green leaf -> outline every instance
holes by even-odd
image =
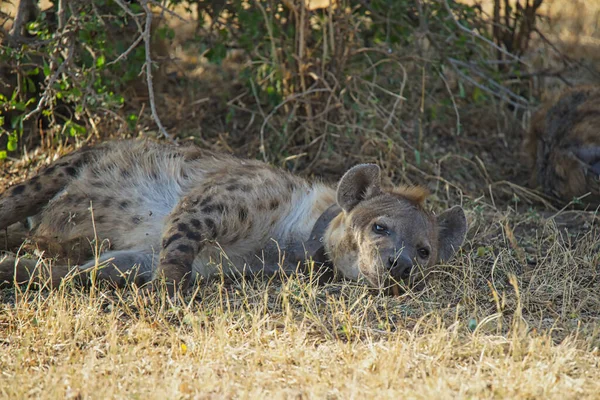
[[[133,130],[134,130],[137,124],[138,120],[138,118],[136,114],[130,114],[127,118],[127,122],[130,129]]]
[[[34,81],[30,78],[26,78],[27,87],[27,91],[30,93],[35,93],[36,91],[35,85]]]
[[[17,148],[17,143],[19,143],[15,140],[10,140],[10,138],[7,144],[7,150],[10,151],[15,151]]]
[[[82,93],[80,89],[76,87],[74,87],[71,91],[73,96],[78,97],[82,97]]]
[[[477,103],[484,99],[484,95],[482,91],[479,87],[475,87],[473,91],[472,97],[475,102]]]
[[[20,115],[16,115],[12,117],[11,118],[11,128],[13,128],[13,129],[17,127],[19,123],[19,120],[23,117]]]
[[[98,68],[102,68],[105,64],[105,57],[106,56],[102,55],[98,57],[96,61],[96,65]]]
[[[438,115],[437,111],[437,107],[434,105],[432,106],[431,106],[429,110],[430,114],[430,119],[433,120],[437,119],[437,115]]]
[[[415,156],[415,161],[417,166],[420,166],[421,162],[421,153],[417,150],[415,148],[414,152]]]
[[[232,121],[235,115],[235,110],[232,108],[231,107],[226,115],[225,121],[228,125]]]
[[[466,97],[465,90],[465,89],[462,83],[460,82],[458,82],[459,88],[459,97],[464,98]]]
[[[212,63],[219,65],[226,56],[227,50],[226,46],[222,43],[217,43],[212,49],[207,52],[206,56],[208,60]]]
[[[76,136],[86,134],[87,130],[84,126],[78,124],[71,121],[70,121],[66,123],[66,128],[70,136]]]

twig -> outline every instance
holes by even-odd
[[[448,57],[448,60],[456,72],[464,79],[475,86],[494,96],[506,101],[517,108],[528,108],[529,102],[523,97],[518,95],[501,85],[473,66],[456,59]],[[494,87],[506,96],[503,96],[484,85],[477,82],[458,68],[458,66],[468,68],[480,77],[485,79],[490,85]]]
[[[373,63],[367,53],[365,56],[371,65],[367,68],[358,76],[354,77],[354,81],[360,81],[370,86],[375,89],[378,89],[395,98],[396,100],[393,105],[391,111],[389,111],[383,107],[373,105],[378,114],[383,118],[387,118],[387,121],[383,128],[384,131],[388,129],[391,125],[395,115],[397,107],[406,99],[403,94],[407,79],[405,68],[398,60],[391,58],[386,58]],[[403,72],[403,78],[399,93],[397,94],[386,89],[374,82],[377,80],[377,71],[376,67],[384,63],[388,63],[389,62],[393,62],[397,64]],[[371,72],[372,70],[372,80],[367,80],[360,76]],[[371,90],[369,95],[378,98]]]
[[[112,65],[117,63],[128,56],[137,46],[144,38],[144,36],[140,34],[137,38],[130,46],[126,51],[120,54],[117,58],[112,61],[111,61],[106,64],[107,66]]]
[[[405,87],[407,80],[407,74],[406,70],[403,65],[399,62],[396,63],[401,67],[403,77],[400,89],[392,108],[387,121],[382,130],[385,130],[391,126],[393,118],[396,112],[398,105],[405,99],[403,95]]]
[[[143,35],[144,31],[138,20],[137,16],[131,11],[128,6],[121,1],[123,0],[115,0],[115,3],[122,9],[133,19],[137,26],[140,34],[136,39],[125,52],[121,53],[116,59],[108,63],[107,62],[107,66],[117,63],[129,55],[145,37]]]
[[[254,1],[261,12],[267,29],[271,46],[271,52],[273,65],[280,66],[281,64],[279,61],[275,39],[272,26],[267,13],[265,9],[261,3],[257,0]]]
[[[154,0],[150,0],[149,2],[154,5],[158,7],[163,11],[161,12],[165,12],[168,14],[177,18],[183,22],[189,23],[190,21],[186,19],[167,7],[160,3]]]
[[[401,95],[403,94],[398,94],[386,89],[379,85],[373,82],[364,79],[360,77],[356,77],[356,79],[361,81],[370,86],[376,89],[378,89],[384,93],[401,101],[405,100],[407,99]]]
[[[301,88],[304,93],[307,90],[305,73],[307,69],[305,63],[304,56],[306,44],[305,34],[306,16],[306,5],[304,1],[300,1],[300,13],[299,26],[300,24],[298,43],[298,71],[300,79]],[[313,114],[313,110],[310,102],[306,102],[304,105],[305,111],[309,120],[308,122],[310,133],[314,133],[314,127],[312,118]]]
[[[590,195],[592,193],[590,192],[578,197],[576,197],[559,210],[554,214],[547,219],[554,219],[558,216],[570,206],[579,202],[584,198]]]
[[[290,96],[279,104],[265,117],[262,125],[260,129],[261,148],[261,152],[266,162],[266,155],[264,145],[264,130],[268,122],[279,109],[286,104],[294,100],[309,94],[321,92],[329,92],[331,89],[323,88],[318,88],[314,89],[310,89],[305,92],[298,93],[294,95]]]
[[[59,0],[58,5],[57,15],[58,23],[58,31],[62,31],[65,25],[65,0]]]
[[[152,76],[151,42],[151,27],[153,15],[148,5],[148,0],[142,0],[141,4],[146,14],[146,20],[143,35],[145,46],[145,56],[146,78],[152,115],[154,120],[163,136],[171,141],[174,141],[170,134],[165,129],[158,115],[156,108]]]
[[[518,61],[524,65],[529,65],[519,57],[509,52],[496,44],[492,41],[482,36],[476,32],[468,28],[463,25],[455,18],[449,5],[448,0],[444,0],[444,3],[449,15],[457,26],[463,31],[479,39],[488,44],[494,48],[501,53],[506,55]]]
[[[17,9],[12,28],[11,27],[10,34],[10,39],[15,40],[21,37],[23,26],[31,17],[30,12],[32,8],[35,10],[36,4],[31,0],[21,0]]]
[[[132,18],[138,27],[138,31],[139,29],[140,33],[143,32],[141,25],[138,20],[137,18],[138,16],[132,12],[128,6],[120,0],[114,0],[121,9]]]
[[[69,63],[73,55],[75,43],[72,41],[69,47],[68,54],[63,63],[59,65],[57,69],[50,78],[42,96],[35,109],[30,112],[24,116],[23,121],[27,120],[33,116],[38,114],[47,103],[49,99],[52,87],[65,68]]]
[[[264,127],[268,121],[268,117],[266,117],[260,103],[260,99],[259,99],[255,84],[253,79],[249,80],[251,87],[253,96],[254,96],[257,106],[262,117],[264,121],[260,131],[260,144],[259,149],[263,158],[263,161],[267,162],[266,150],[264,140]]]
[[[460,116],[456,102],[448,82],[447,81],[443,72],[443,71],[439,70],[439,75],[443,82],[447,90],[449,95],[452,102],[456,117],[456,135],[460,134],[461,127]]]
[[[509,187],[515,191],[520,192],[522,196],[527,196],[542,203],[545,207],[552,210],[556,210],[556,208],[547,200],[542,196],[539,195],[537,191],[528,189],[524,187],[509,181],[504,180],[500,181],[494,182],[489,185],[490,188],[504,185]]]
[[[600,77],[597,71],[594,70],[580,61],[576,61],[571,58],[558,49],[558,47],[540,31],[536,27],[534,30],[538,35],[542,41],[549,45],[555,52],[563,58],[563,63],[568,65],[569,64],[574,64],[580,66],[585,69],[593,75],[597,77]],[[569,86],[573,86],[570,83]]]
[[[53,38],[43,40],[39,40],[35,38],[21,37],[10,38],[0,27],[0,33],[2,37],[6,37],[11,45],[26,44],[28,48],[37,48],[49,45],[50,44],[58,41],[71,32],[61,32],[54,34]]]

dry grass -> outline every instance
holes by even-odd
[[[405,49],[383,60],[376,79],[355,71],[344,85],[352,106],[342,102],[333,91],[328,99],[333,107],[310,121],[298,119],[297,132],[311,122],[320,139],[304,147],[284,146],[285,154],[270,153],[276,163],[304,174],[337,179],[343,169],[357,162],[378,162],[387,171],[386,182],[426,184],[433,194],[429,202],[436,210],[459,203],[465,207],[470,227],[465,245],[451,264],[433,267],[419,286],[401,297],[386,297],[349,282],[319,285],[304,275],[281,281],[209,281],[175,305],[164,298],[143,298],[132,291],[113,291],[106,288],[81,289],[68,284],[59,290],[7,289],[0,291],[0,396],[7,398],[291,398],[595,398],[600,388],[600,233],[596,211],[562,211],[535,192],[521,186],[528,176],[519,150],[528,115],[507,111],[505,104],[493,101],[478,103],[459,95],[458,85],[449,73],[446,83],[425,64],[410,61],[416,49]],[[235,58],[219,68],[200,61],[178,33],[171,53],[180,60],[158,101],[161,117],[169,130],[207,147],[258,157],[262,118],[246,88],[236,79],[240,66]],[[4,163],[0,188],[23,178],[67,149],[43,147],[23,158]],[[272,116],[267,139],[277,141],[277,128],[289,136],[286,113],[280,111]],[[145,106],[138,132],[146,134],[152,125]],[[551,50],[542,46],[537,49],[545,63],[553,58]],[[289,105],[293,110],[309,101],[300,97]],[[582,36],[598,37],[586,22]],[[560,7],[561,15],[575,15],[576,8]],[[101,137],[120,136],[104,125]],[[228,123],[225,115],[233,109],[236,116]],[[564,19],[563,26],[576,25],[577,20]]]
[[[133,292],[93,288],[83,291],[67,284],[57,291],[4,290],[0,316],[3,352],[0,356],[0,393],[7,398],[230,398],[234,397],[319,398],[407,397],[412,398],[594,398],[599,388],[600,305],[598,268],[600,235],[594,215],[570,211],[557,217],[488,210],[468,206],[469,238],[458,257],[451,264],[434,267],[419,288],[400,297],[387,297],[368,291],[365,287],[347,282],[321,285],[304,276],[277,281],[206,282],[197,292],[174,304],[162,297],[145,298]]]

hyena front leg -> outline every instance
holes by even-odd
[[[233,241],[247,229],[248,208],[245,204],[247,200],[242,195],[229,194],[227,205],[223,200],[225,193],[218,193],[218,189],[213,187],[213,190],[205,191],[201,188],[182,199],[178,205],[169,216],[162,237],[161,251],[159,257],[158,265],[154,272],[153,281],[158,281],[164,279],[171,295],[177,287],[186,284],[192,273],[192,264],[199,253],[208,245],[217,241],[223,245]]]

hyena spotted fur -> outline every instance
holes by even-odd
[[[532,169],[531,185],[540,187],[547,194],[560,200],[564,203],[585,195],[581,202],[595,207],[600,205],[600,86],[583,86],[565,90],[553,100],[549,100],[533,115],[529,132],[525,139],[525,149],[528,154]]]
[[[346,172],[335,188],[319,182],[311,182],[261,162],[205,151],[193,146],[177,146],[147,141],[130,140],[109,142],[77,151],[58,160],[27,181],[10,188],[0,196],[0,231],[7,228],[12,243],[23,241],[21,221],[28,219],[29,239],[48,254],[57,257],[58,280],[67,273],[67,265],[77,265],[82,272],[101,264],[98,275],[119,285],[164,280],[172,291],[198,277],[208,277],[222,270],[225,274],[293,272],[310,256],[320,264],[329,266],[340,276],[355,280],[363,279],[379,289],[392,279],[406,281],[415,265],[429,266],[441,260],[449,260],[462,243],[466,232],[466,220],[462,209],[457,205],[436,217],[424,208],[425,190],[418,187],[382,188],[380,168],[373,164],[357,165]],[[27,260],[21,259],[16,269],[14,257],[6,257],[0,265],[0,279],[14,282],[27,277]],[[103,242],[105,250],[97,260],[93,251]],[[128,276],[135,265],[136,277]]]

